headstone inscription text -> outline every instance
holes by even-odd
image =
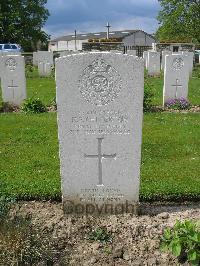
[[[107,204],[112,204],[111,214],[119,204],[126,204],[127,201],[134,206],[137,205],[139,198],[141,133],[142,129],[142,112],[144,77],[144,63],[142,59],[136,57],[105,52],[93,52],[91,53],[85,53],[58,58],[56,61],[56,78],[59,140],[60,152],[62,185],[63,203],[64,209],[66,213],[70,213],[71,208],[75,214],[77,205],[87,213],[87,206],[91,206],[95,214],[97,210],[101,209],[101,213],[105,213]]]

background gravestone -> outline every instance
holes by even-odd
[[[38,66],[38,52],[33,52],[33,66]]]
[[[188,64],[189,72],[190,76],[192,76],[194,61],[194,52],[191,52],[185,51],[181,53],[186,57],[187,61],[188,59]]]
[[[43,51],[38,51],[37,54],[38,70],[39,76],[50,76],[51,74],[52,68],[54,64],[53,59],[53,52]]]
[[[144,64],[143,60],[136,57],[106,52],[100,52],[98,53],[84,53],[56,59],[56,74],[58,117],[58,125],[60,152],[62,184],[62,190],[64,209],[65,213],[69,213],[73,212],[78,213],[112,213],[129,211],[134,212],[139,199],[140,167],[143,105],[144,77]]]
[[[147,67],[148,75],[151,76],[155,76],[160,74],[160,53],[158,52],[152,51],[148,51],[147,62]]]
[[[168,99],[177,99],[182,97],[186,99],[187,99],[188,95],[189,70],[188,65],[187,59],[184,55],[178,54],[174,54],[170,55],[167,55],[165,60],[164,81],[163,103],[163,105],[164,105]]]
[[[173,53],[170,51],[162,51],[162,59],[161,68],[164,72],[165,63],[165,59],[166,55],[170,55]]]
[[[2,97],[4,102],[8,102],[15,105],[20,105],[25,98],[26,100],[26,89],[25,68],[25,64],[24,57],[23,57],[19,55],[6,55],[1,57],[0,63],[1,81],[2,93]]]
[[[38,64],[38,72],[40,77],[49,77],[51,75],[52,69],[52,65],[50,63],[40,62]]]
[[[64,51],[59,51],[59,57],[67,56],[70,55],[74,54],[78,54],[81,52],[79,51],[73,51],[68,50]]]
[[[147,69],[148,61],[148,51],[144,51],[143,53],[143,57],[146,70]]]

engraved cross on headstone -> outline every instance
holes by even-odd
[[[116,153],[114,154],[109,155],[105,154],[102,154],[102,148],[101,150],[102,144],[102,142],[104,138],[97,138],[98,142],[98,154],[96,155],[89,155],[85,154],[83,155],[87,158],[97,158],[98,160],[98,175],[99,183],[98,185],[102,186],[103,184],[102,165],[102,159],[108,159],[112,158],[115,159],[116,157]]]
[[[182,87],[183,86],[179,84],[179,79],[176,79],[176,84],[175,85],[171,85],[171,86],[176,87],[175,95],[175,99],[177,99],[178,93],[178,87]]]
[[[17,88],[19,87],[14,85],[14,81],[12,79],[12,83],[9,87],[8,85],[8,89],[12,89],[12,99],[14,99],[14,94],[15,88]]]

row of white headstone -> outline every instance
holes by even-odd
[[[139,200],[141,153],[144,85],[144,59],[131,55],[124,55],[120,53],[100,52],[92,52],[69,55],[58,58],[55,65],[56,73],[56,91],[59,141],[61,168],[63,204],[65,213],[88,214],[115,214],[127,212],[136,212]],[[24,58],[18,55],[4,56],[1,60],[0,71],[3,82],[3,90],[11,90],[10,95],[18,90],[23,96],[22,87],[25,82]],[[172,66],[172,73],[168,75],[175,75],[176,83],[178,78],[182,81],[183,68],[188,74],[188,68],[183,55],[166,55],[165,72]]]
[[[164,71],[164,76],[163,99],[163,106],[170,99],[178,99],[183,98],[187,100],[188,96],[188,90],[189,78],[192,74],[193,68],[194,52],[182,52],[178,54],[174,54],[169,51],[162,51],[162,62],[161,59],[161,53],[154,51],[145,51],[143,55],[145,62],[146,69],[149,76],[153,76],[160,75],[161,69]]]
[[[172,54],[169,52],[163,51],[162,55],[162,63],[164,71],[163,105],[170,99],[173,99],[183,97],[187,100],[188,94],[188,87],[189,77],[192,72],[193,64],[193,53],[187,52],[180,54]],[[5,55],[1,55],[0,69],[2,74],[1,75],[1,81],[3,101],[6,102],[10,102],[16,105],[20,105],[22,101],[26,98],[25,66],[24,57],[18,54],[7,55],[3,54]],[[33,64],[38,65],[39,72],[40,76],[49,76],[51,73],[52,67],[54,63],[53,58],[53,53],[45,51],[39,51],[34,53],[33,54]],[[144,52],[145,64],[149,75],[153,75],[160,74],[160,53],[152,51]],[[127,51],[127,55],[136,56],[136,50]],[[68,51],[61,53],[61,57],[66,55],[70,55]],[[113,52],[112,53],[120,53],[119,51]]]

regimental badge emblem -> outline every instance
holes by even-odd
[[[102,59],[98,59],[94,61],[93,60],[92,64],[85,68],[79,80],[79,86],[80,92],[82,96],[87,102],[97,106],[101,106],[106,105],[113,101],[118,97],[121,90],[122,84],[122,80],[119,74],[115,68],[108,64]]]
[[[15,59],[14,58],[10,58],[6,60],[5,65],[10,71],[14,71],[16,69],[17,65],[17,63]]]
[[[173,64],[172,65],[174,70],[181,70],[183,68],[184,64],[184,62],[182,58],[176,58],[173,60]]]

